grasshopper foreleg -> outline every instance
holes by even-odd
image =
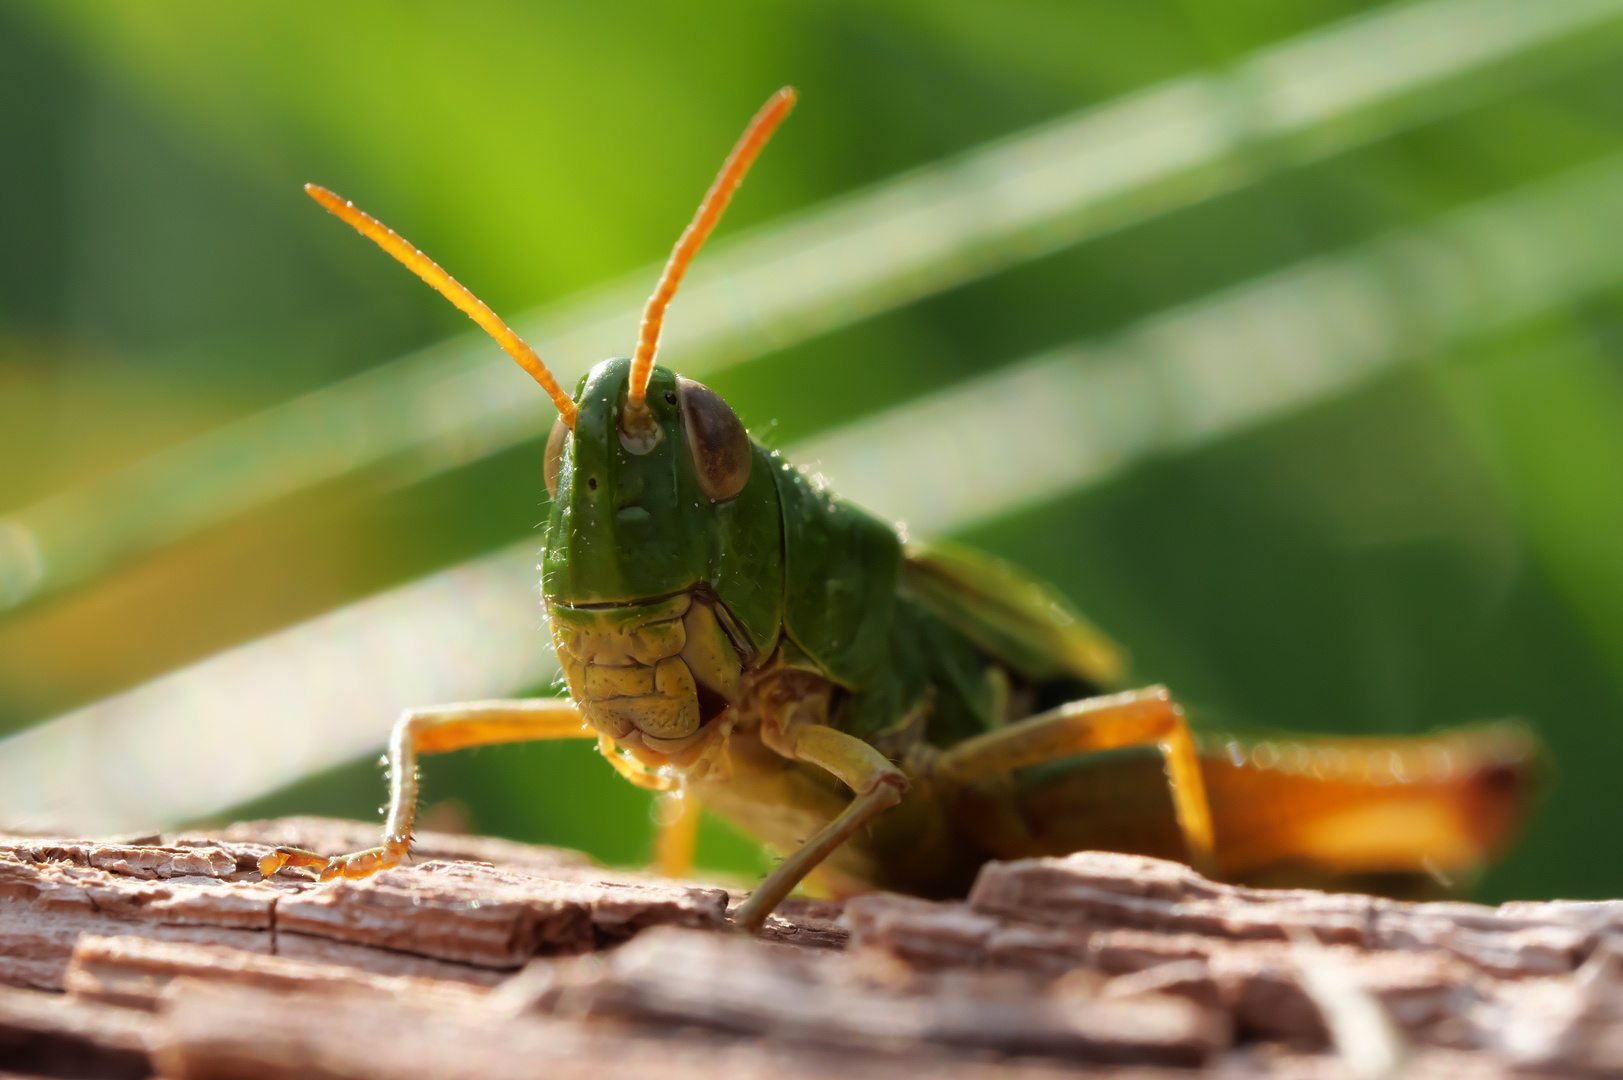
[[[1215,872],[1214,827],[1195,745],[1185,717],[1164,687],[1157,686],[1127,693],[1072,702],[963,742],[940,754],[930,770],[933,780],[944,785],[962,785],[1066,757],[1127,747],[1155,746],[1164,758],[1176,818],[1192,866],[1209,876]]]
[[[700,809],[697,799],[677,791],[668,791],[660,795],[658,802],[658,829],[655,841],[655,866],[661,875],[673,878],[686,878],[691,875],[696,848]]]
[[[463,703],[405,711],[393,728],[388,756],[391,795],[382,844],[372,849],[330,858],[296,848],[279,848],[259,861],[259,869],[266,878],[288,865],[316,867],[323,882],[340,876],[357,880],[397,865],[408,850],[418,799],[417,756],[498,743],[550,739],[595,737],[596,732],[585,724],[575,706],[566,699],[547,698]]]

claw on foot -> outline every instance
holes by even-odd
[[[398,864],[405,853],[406,843],[389,843],[381,846],[350,854],[330,858],[307,850],[281,846],[259,860],[258,866],[263,878],[269,878],[287,866],[311,867],[317,869],[319,880],[325,882],[341,877],[352,880],[360,880]]]
[[[261,858],[257,864],[263,877],[269,878],[287,866],[314,867],[324,867],[329,861],[328,857],[303,849],[288,847],[278,847],[272,853]]]

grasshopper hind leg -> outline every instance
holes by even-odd
[[[1071,702],[1016,722],[1004,728],[965,741],[942,753],[930,769],[933,781],[947,787],[963,787],[1005,776],[1017,770],[1084,754],[1133,747],[1156,747],[1162,755],[1178,827],[1192,867],[1211,877],[1216,869],[1213,817],[1194,740],[1182,711],[1165,688],[1158,686],[1132,692]]]

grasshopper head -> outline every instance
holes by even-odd
[[[545,479],[554,504],[548,526],[542,590],[550,602],[574,604],[624,603],[687,590],[707,577],[713,534],[754,473],[754,449],[740,420],[717,393],[660,367],[653,368],[644,408],[648,420],[635,434],[626,431],[631,360],[620,358],[601,362],[585,377],[577,398],[577,417],[573,432],[560,419],[554,426],[546,450]]]
[[[642,430],[626,432],[631,360],[613,358],[596,366],[581,383],[574,430],[558,421],[547,444],[546,479],[554,500],[547,524],[542,584],[558,655],[573,696],[592,725],[622,744],[668,754],[683,750],[735,698],[741,668],[772,643],[780,617],[781,523],[768,457],[750,441],[741,422],[718,394],[658,366],[651,371]]]

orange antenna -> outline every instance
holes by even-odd
[[[795,89],[786,86],[774,94],[755,115],[727,158],[690,224],[677,241],[656,288],[645,306],[638,342],[633,358],[628,395],[628,409],[634,413],[644,410],[646,393],[661,332],[665,312],[689,265],[719,220],[750,167],[776,128],[792,109],[797,99]]]
[[[331,191],[315,184],[305,184],[304,190],[326,209],[375,243],[448,299],[495,339],[508,354],[539,383],[551,398],[566,425],[574,430],[577,410],[573,400],[563,390],[534,350],[487,306],[437,264],[387,226]]]

